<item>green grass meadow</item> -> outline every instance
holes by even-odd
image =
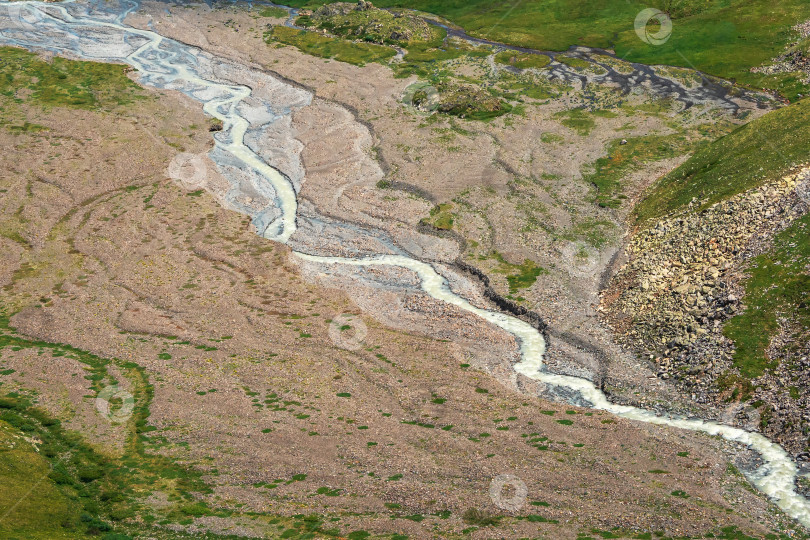
[[[750,68],[764,63],[776,56],[797,36],[790,29],[797,21],[810,19],[810,3],[805,0],[653,0],[531,0],[512,2],[492,2],[488,0],[377,0],[377,7],[407,7],[442,16],[459,25],[472,35],[506,43],[542,50],[563,51],[574,45],[614,49],[619,57],[632,62],[689,67],[755,87],[777,89],[790,98],[807,89],[793,74],[765,76],[749,72]],[[634,23],[637,14],[648,6],[668,11],[673,21],[673,32],[663,45],[647,45],[635,34]],[[317,0],[289,0],[293,6],[317,6],[328,2]]]
[[[360,66],[373,62],[381,62],[395,56],[396,52],[393,48],[367,43],[356,43],[339,38],[332,38],[313,32],[280,26],[276,26],[266,34],[266,42],[276,42],[296,47],[305,53],[324,58],[329,58]]]
[[[769,113],[700,148],[688,161],[660,180],[647,192],[634,211],[640,225],[685,207],[693,198],[697,198],[702,208],[764,184],[793,168],[810,160],[810,97]]]
[[[42,106],[63,106],[86,109],[107,109],[131,103],[135,100],[144,98],[146,94],[138,85],[127,77],[127,66],[68,60],[57,57],[47,62],[35,54],[21,49],[9,47],[0,47],[0,95],[21,101],[32,101]]]

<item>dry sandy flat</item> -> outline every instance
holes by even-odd
[[[12,321],[19,333],[142,365],[156,390],[149,421],[166,440],[159,451],[207,472],[215,493],[204,497],[217,505],[286,515],[317,513],[334,517],[342,530],[364,529],[376,533],[402,532],[416,538],[456,534],[469,526],[460,517],[469,507],[506,516],[500,526],[474,530],[472,538],[544,536],[570,539],[594,527],[665,531],[670,535],[699,535],[719,525],[738,525],[750,534],[761,535],[783,518],[729,470],[718,439],[652,427],[541,401],[529,383],[516,390],[510,367],[516,352],[514,340],[473,318],[407,289],[384,291],[368,284],[392,280],[391,275],[324,276],[295,262],[288,248],[259,238],[245,217],[226,210],[210,194],[187,190],[166,178],[165,170],[179,149],[196,153],[211,146],[206,119],[192,102],[168,92],[112,114],[24,108],[26,118],[51,129],[35,134],[0,132],[2,176],[2,219],[18,228],[21,239],[5,252],[0,269],[2,303],[17,312]],[[338,122],[350,135],[336,135],[348,160],[306,176],[303,198],[372,225],[389,221],[374,202],[389,196],[371,191],[381,167],[364,153],[370,140],[393,154],[398,140],[423,140],[427,132],[396,103],[403,84],[381,66],[360,68],[309,58],[289,49],[268,49],[243,32],[235,42],[270,64],[277,60],[326,99],[341,97],[381,118],[367,134],[332,103],[315,104],[316,118],[298,118],[303,141],[307,124]],[[73,425],[88,426],[87,437],[114,453],[121,443],[114,430],[102,430],[83,383],[73,381],[78,366],[58,357],[44,370],[22,351],[3,351],[2,363],[17,370],[3,378],[10,384],[50,393],[42,402]],[[416,170],[454,179],[491,166],[494,148],[472,151],[475,141],[492,141],[483,133],[465,142],[472,149],[455,160],[469,167],[457,172],[442,153],[425,147],[425,162],[408,165],[403,153],[385,159],[412,171],[402,178],[428,189],[437,177],[419,179]],[[535,514],[558,523],[521,520],[496,505],[488,492],[493,478],[503,474],[515,475],[527,486],[529,500],[548,504],[520,507],[513,515]],[[257,523],[248,528],[237,515],[232,521],[199,518],[193,526],[221,531],[233,526],[268,535]],[[389,210],[411,227],[429,206],[417,200]],[[196,9],[165,23],[190,40]],[[301,156],[309,167],[329,152],[313,139]],[[455,256],[442,240],[421,247],[446,261]],[[335,199],[335,183],[347,181],[340,171],[349,171],[358,178]],[[155,492],[149,502],[157,509],[168,505],[164,493]],[[524,137],[496,125],[487,129],[507,131],[515,147]],[[517,244],[503,253],[529,253],[529,248]],[[457,189],[435,190],[437,200]],[[52,142],[62,145],[55,160]],[[690,498],[672,496],[677,489]]]
[[[12,322],[21,333],[141,364],[156,388],[150,421],[169,442],[160,450],[190,465],[219,470],[208,478],[216,487],[213,502],[282,514],[372,512],[366,517],[342,517],[341,527],[423,535],[434,526],[445,532],[466,528],[459,516],[470,506],[504,514],[491,501],[488,490],[493,476],[515,474],[528,486],[530,500],[546,501],[549,507],[523,507],[519,514],[540,513],[560,525],[508,520],[493,534],[514,537],[543,532],[561,538],[592,526],[667,529],[671,534],[704,531],[719,523],[735,523],[761,531],[756,521],[769,515],[768,504],[744,489],[739,479],[726,473],[725,460],[713,439],[651,428],[579,410],[548,404],[512,391],[484,372],[488,364],[457,343],[394,331],[358,314],[368,332],[357,351],[335,347],[327,320],[387,298],[371,293],[350,300],[344,293],[307,284],[288,261],[288,249],[257,237],[242,216],[224,210],[209,195],[194,196],[163,177],[177,142],[149,135],[169,131],[183,134],[187,150],[199,151],[209,143],[204,119],[176,95],[165,94],[159,99],[116,114],[77,113],[58,110],[27,113],[51,130],[36,134],[2,134],[8,147],[27,150],[2,155],[4,170],[34,171],[2,177],[7,193],[24,194],[27,182],[35,194],[42,175],[51,191],[36,198],[37,217],[20,230],[30,240],[2,259],[10,269],[29,262],[34,271],[18,272],[3,291],[3,302],[19,311]],[[45,405],[114,453],[120,442],[97,415],[84,383],[71,376],[79,368],[63,358],[37,362],[27,353],[5,351],[2,364],[17,371],[3,378],[10,384],[41,391]],[[63,159],[37,171],[56,139],[66,145],[85,129],[88,136]],[[489,349],[514,350],[508,339],[467,320],[469,330],[492,341]],[[270,489],[252,487],[256,483],[289,478],[306,473],[306,480]],[[429,514],[450,509],[450,518],[428,517],[421,523],[388,515]],[[4,216],[35,201],[22,195],[15,202],[6,197]],[[547,436],[546,451],[528,445],[527,440]],[[313,495],[321,486],[339,490],[340,496]],[[688,492],[690,500],[671,497],[674,488]],[[70,174],[75,168],[92,164],[85,176]],[[274,394],[288,406],[263,403]],[[411,308],[428,299],[405,298]],[[647,472],[656,468],[669,471],[665,476]],[[486,528],[474,536],[489,536]]]

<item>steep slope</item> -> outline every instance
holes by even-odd
[[[807,162],[810,148],[810,99],[804,99],[792,105],[779,109],[743,126],[698,150],[688,161],[656,183],[645,195],[633,211],[638,222],[646,227],[648,222],[679,210],[691,203],[698,210],[774,180],[779,176]]]
[[[807,215],[810,195],[810,99],[768,114],[697,151],[692,158],[651,187],[635,209],[639,230],[628,246],[630,260],[603,294],[603,308],[623,341],[652,360],[660,377],[674,380],[699,403],[712,406],[719,413],[786,443],[792,452],[807,460],[809,420],[804,412],[810,397],[810,382],[807,378],[810,284],[808,249],[810,238]]]

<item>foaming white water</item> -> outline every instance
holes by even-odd
[[[132,3],[115,11],[115,6],[100,3],[93,12],[83,12],[77,8],[71,13],[67,8],[78,4],[57,5],[38,2],[15,2],[12,9],[7,2],[0,2],[7,12],[0,11],[0,43],[53,50],[93,60],[125,62],[139,70],[140,81],[145,85],[178,90],[201,102],[206,112],[223,122],[223,134],[215,138],[218,151],[210,154],[215,161],[225,155],[235,158],[244,168],[256,171],[275,193],[274,202],[281,216],[270,222],[264,222],[264,212],[254,219],[261,234],[267,238],[286,243],[296,229],[297,195],[291,182],[249,149],[244,141],[250,123],[238,113],[238,105],[253,94],[249,87],[219,81],[202,75],[193,48],[165,38],[154,32],[126,27],[122,21],[138,4]],[[542,372],[542,365],[545,343],[542,335],[529,324],[515,317],[475,307],[450,289],[446,280],[429,264],[403,256],[388,255],[359,259],[314,256],[295,252],[303,260],[320,264],[338,264],[354,266],[395,266],[410,269],[418,275],[423,290],[432,297],[474,314],[514,335],[520,343],[522,360],[513,367],[520,374],[553,387],[566,389],[578,395],[578,402],[631,420],[703,432],[747,445],[760,454],[764,464],[752,471],[746,471],[749,480],[788,514],[804,525],[810,527],[810,503],[794,490],[797,467],[783,449],[763,436],[714,422],[658,415],[642,409],[610,403],[602,392],[588,380]],[[82,43],[82,34],[98,29],[122,33],[117,47],[102,47],[88,38]],[[126,48],[129,40],[144,41],[139,46]],[[227,174],[228,164],[220,163],[223,174]]]
[[[466,300],[452,292],[446,280],[429,264],[402,256],[383,256],[361,259],[347,259],[336,257],[325,257],[296,253],[303,260],[323,264],[339,264],[355,266],[391,265],[410,269],[420,277],[422,289],[430,296],[475,314],[510,333],[518,339],[521,347],[522,360],[514,366],[515,370],[528,378],[555,387],[561,387],[574,391],[592,408],[606,411],[620,417],[642,422],[702,432],[747,445],[761,455],[763,464],[753,471],[746,471],[747,478],[761,491],[767,495],[784,511],[805,526],[810,526],[810,502],[795,491],[794,483],[797,473],[797,467],[781,447],[760,434],[710,421],[672,416],[660,416],[650,411],[634,407],[612,404],[592,382],[579,378],[542,372],[542,361],[545,350],[545,342],[541,334],[529,324],[512,316],[475,307]]]
[[[2,2],[5,12],[0,7],[0,21],[5,14],[7,18],[0,30],[0,42],[73,54],[92,60],[124,62],[137,69],[141,84],[180,91],[201,102],[205,112],[223,123],[222,136],[215,138],[215,146],[229,154],[270,183],[275,191],[275,203],[282,215],[273,222],[257,226],[264,237],[285,243],[296,230],[297,195],[292,184],[247,147],[245,137],[251,124],[237,112],[237,106],[252,94],[251,89],[246,86],[231,84],[200,76],[192,48],[168,39],[153,31],[136,29],[123,24],[121,20],[138,5],[133,3],[118,16],[112,19],[108,11],[94,18],[87,13],[76,16],[67,9],[76,3],[68,2],[63,5],[39,2]],[[117,47],[99,47],[100,36],[95,41],[88,39],[83,42],[74,38],[99,30],[113,33]],[[126,43],[143,40],[145,42],[128,55]],[[35,32],[42,32],[37,36],[30,36]],[[36,21],[35,27],[28,21]]]
[[[453,292],[447,285],[446,279],[429,264],[409,257],[394,255],[384,255],[365,259],[317,256],[295,252],[296,256],[306,261],[330,264],[342,264],[354,266],[397,266],[411,270],[419,276],[422,288],[429,296],[460,308],[476,315],[518,337],[523,345],[523,361],[516,366],[526,365],[526,371],[539,371],[542,365],[542,357],[545,351],[545,340],[537,330],[523,320],[501,313],[479,308]]]

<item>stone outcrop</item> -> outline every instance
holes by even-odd
[[[798,32],[799,39],[787,47],[785,51],[772,60],[770,64],[756,67],[751,69],[752,72],[770,75],[780,73],[800,73],[804,74],[804,80],[806,83],[810,82],[810,21],[806,21],[795,26],[793,30]]]
[[[801,457],[808,443],[802,426],[810,426],[810,416],[805,411],[810,391],[791,395],[783,390],[789,385],[810,388],[808,351],[792,353],[794,357],[781,359],[777,368],[751,381],[744,379],[733,365],[734,343],[722,334],[726,321],[746,308],[742,283],[747,262],[768,249],[771,237],[808,211],[808,200],[799,195],[810,173],[809,168],[698,211],[694,205],[639,232],[630,242],[627,249],[629,261],[614,278],[602,295],[601,314],[616,332],[620,341],[653,363],[659,377],[671,381],[696,402],[716,411],[721,416],[732,408],[731,418],[722,418],[748,428],[762,430]],[[772,341],[768,357],[773,360],[785,355],[778,336]]]

